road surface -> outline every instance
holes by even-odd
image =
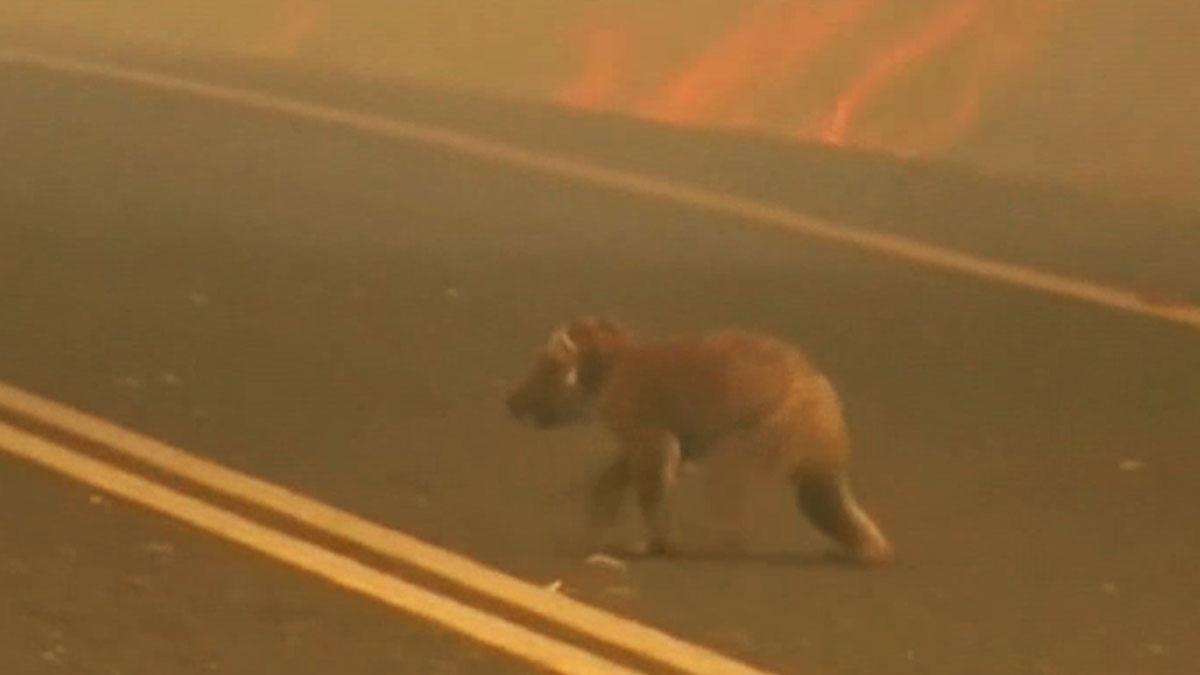
[[[770,671],[789,673],[1193,673],[1200,662],[1200,452],[1200,333],[1184,326],[916,265],[655,199],[288,115],[10,62],[0,64],[0,218],[0,379],[443,546],[540,585],[561,581],[561,591]],[[845,568],[824,558],[825,543],[798,518],[784,492],[763,494],[748,556],[733,558],[707,554],[698,492],[689,480],[679,504],[688,556],[675,561],[633,561],[621,572],[584,564],[578,488],[606,457],[605,439],[589,429],[537,434],[505,419],[500,398],[550,327],[581,312],[608,314],[652,335],[735,324],[774,331],[803,345],[843,392],[855,441],[858,490],[898,546],[899,564],[885,572]],[[5,458],[0,476],[0,670],[13,673],[526,672],[523,662],[32,466]],[[401,120],[439,124],[532,149],[661,176],[983,256],[1195,302],[1200,299],[1200,227],[1192,214],[934,167],[715,134],[707,135],[256,64],[162,62],[145,56],[145,67]]]

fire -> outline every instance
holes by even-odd
[[[759,7],[751,9],[737,25],[694,63],[679,77],[668,83],[656,97],[640,105],[641,112],[647,116],[665,121],[680,123],[697,120],[704,111],[744,84],[750,76],[755,63],[761,60],[766,44],[764,39],[771,29],[775,19],[772,13]]]
[[[950,149],[970,134],[1013,78],[1031,67],[1048,28],[1072,0],[731,0],[723,10],[720,3],[617,3],[613,0],[584,2],[578,30],[564,36],[570,49],[577,50],[579,64],[552,93],[555,100],[568,107],[611,110],[675,125],[737,127],[840,146],[868,147],[903,154],[925,155]],[[261,52],[282,58],[295,57],[330,25],[331,0],[275,0],[276,23],[259,44]],[[715,13],[728,14],[723,25]]]
[[[961,34],[979,19],[984,0],[966,0],[948,6],[940,12],[917,34],[895,46],[888,49],[875,59],[866,71],[837,100],[832,118],[820,136],[825,142],[837,145],[844,144],[853,125],[865,108],[902,74],[920,62],[931,57],[936,51]]]
[[[584,66],[579,76],[557,93],[560,103],[585,108],[606,107],[677,125],[743,126],[838,145],[869,146],[904,154],[926,154],[950,147],[973,129],[993,93],[1015,74],[1030,66],[1048,22],[1068,0],[927,0],[791,0],[784,2],[744,0],[731,26],[681,64],[634,62],[631,35],[610,25],[592,29],[583,42]],[[633,88],[628,78],[633,72],[644,82],[657,76],[659,84]],[[670,22],[655,22],[665,32]]]
[[[733,29],[680,75],[667,83],[656,96],[642,104],[639,109],[643,115],[668,122],[683,123],[718,119],[722,105],[765,76],[796,76],[802,74],[813,58],[825,50],[836,35],[864,16],[875,0],[840,0],[822,9],[813,9],[810,2],[791,2],[781,8],[760,5],[751,7]]]

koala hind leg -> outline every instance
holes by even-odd
[[[668,431],[646,430],[625,435],[622,444],[629,459],[630,477],[648,536],[647,552],[651,554],[670,554],[676,551],[671,513],[668,506],[669,496],[677,480],[681,459],[681,451],[677,438]]]
[[[848,478],[844,471],[798,470],[791,476],[799,508],[818,529],[838,542],[852,553],[859,561],[874,564],[889,563],[893,557],[892,547],[879,528],[858,503],[851,490]]]

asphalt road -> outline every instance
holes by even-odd
[[[0,66],[0,293],[0,378],[285,485],[540,583],[561,580],[569,593],[767,668],[790,673],[1193,673],[1200,662],[1200,455],[1200,335],[1185,328],[907,265],[687,209],[324,125],[5,63]],[[622,574],[584,566],[577,489],[606,456],[605,440],[587,429],[540,434],[504,418],[500,395],[551,326],[579,313],[604,313],[653,335],[737,324],[770,330],[801,343],[842,390],[856,444],[859,491],[898,546],[899,564],[886,572],[851,569],[825,561],[824,542],[796,517],[784,492],[764,494],[748,556],[707,556],[695,485],[684,485],[680,508],[690,557],[634,563]],[[6,459],[0,475],[0,669],[11,673],[522,672],[522,665],[231,547]],[[980,253],[1192,300],[1199,298],[1200,227],[1192,214],[938,168],[557,113],[548,109],[281,70],[269,66],[174,62],[174,71],[462,129],[678,178]]]

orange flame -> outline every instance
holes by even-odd
[[[744,0],[733,26],[681,67],[659,62],[634,63],[631,34],[610,22],[596,22],[583,34],[584,64],[578,77],[557,92],[557,99],[566,105],[590,108],[607,107],[674,124],[748,126],[762,130],[792,128],[801,137],[837,144],[869,145],[905,154],[924,154],[950,148],[977,125],[986,100],[1012,74],[1031,65],[1041,32],[1070,0],[947,0],[907,36],[889,38],[845,85],[826,92],[853,55],[867,45],[878,44],[892,19],[883,9],[909,16],[908,0],[790,0],[784,3]],[[904,105],[920,95],[921,112],[905,112]],[[939,78],[912,78],[936,64]],[[899,106],[881,106],[890,91]],[[657,21],[644,27],[674,25],[668,21]],[[877,109],[868,127],[866,111]]]
[[[643,114],[660,120],[681,123],[697,119],[703,110],[744,83],[750,74],[755,62],[761,60],[764,47],[763,34],[770,31],[774,23],[774,16],[760,7],[746,13],[738,25],[680,76],[666,85],[656,98],[642,105],[640,109]]]
[[[982,0],[966,0],[948,6],[941,12],[916,35],[887,51],[867,69],[836,102],[833,114],[821,137],[826,142],[837,145],[844,144],[850,131],[858,116],[884,90],[914,65],[928,58],[966,30],[979,18],[983,5]]]
[[[814,11],[804,2],[792,2],[781,10],[761,4],[745,12],[736,26],[680,75],[666,84],[655,97],[639,106],[639,112],[648,117],[675,123],[687,123],[716,117],[716,107],[765,75],[797,75],[805,69],[814,57],[824,51],[838,33],[862,18],[874,4],[876,0],[840,0],[822,11]]]

